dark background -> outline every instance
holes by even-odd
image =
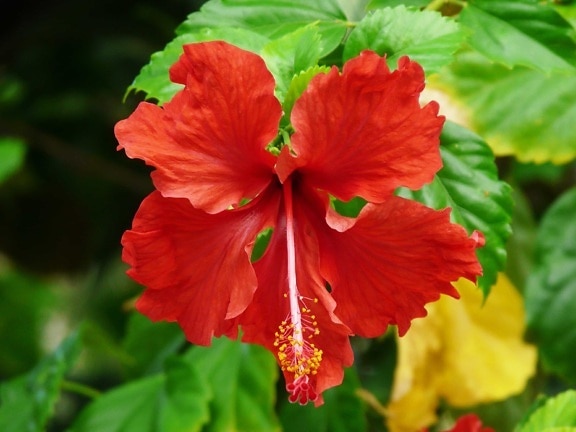
[[[2,2],[0,50],[0,136],[22,136],[29,147],[25,170],[2,187],[0,199],[0,250],[17,264],[32,272],[45,273],[80,271],[106,257],[117,248],[120,234],[127,227],[139,201],[150,189],[147,170],[115,151],[114,124],[133,110],[141,95],[132,95],[123,103],[124,91],[154,52],[160,50],[174,37],[174,30],[202,1],[119,1],[106,0],[95,2],[62,1],[34,2]]]
[[[27,149],[25,161],[21,169],[0,185],[0,382],[28,371],[81,323],[88,323],[78,380],[103,391],[123,381],[119,347],[126,328],[130,303],[140,289],[124,275],[125,268],[120,259],[120,236],[130,226],[132,218],[143,197],[152,190],[148,168],[141,162],[129,160],[123,152],[117,152],[113,130],[115,123],[132,112],[143,96],[131,94],[123,103],[125,91],[153,53],[160,50],[173,38],[176,27],[203,2],[199,0],[136,1],[130,0],[68,1],[0,1],[0,136],[24,139]],[[48,430],[61,430],[89,399],[69,396],[61,402]]]

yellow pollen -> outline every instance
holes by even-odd
[[[278,326],[278,330],[275,334],[274,346],[278,348],[277,355],[282,371],[287,371],[294,374],[294,379],[309,375],[316,375],[322,361],[323,351],[317,348],[311,341],[314,337],[320,334],[315,315],[311,315],[311,309],[304,305],[300,307],[301,321],[298,327],[292,322],[290,316]],[[298,296],[301,303],[305,300],[313,300]],[[314,304],[318,302],[317,299],[313,299]],[[307,337],[303,337],[305,332]]]

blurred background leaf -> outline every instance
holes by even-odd
[[[47,357],[31,371],[24,375],[0,384],[0,429],[4,432],[40,432],[44,431],[49,418],[53,413],[55,404],[59,396],[65,376],[73,366],[78,356],[81,346],[81,336],[79,331],[69,336],[51,355]]]
[[[521,67],[510,69],[492,62],[473,52],[463,52],[446,72],[435,77],[434,83],[451,95],[466,117],[470,127],[482,136],[490,145],[497,156],[513,155],[521,161],[538,163],[549,162],[560,164],[573,160],[576,156],[576,130],[573,126],[573,120],[576,116],[576,69],[568,73],[545,74],[539,71]],[[573,56],[576,60],[576,49]]]
[[[576,189],[572,188],[558,199],[543,217],[538,233],[536,244],[536,265],[527,282],[525,293],[526,299],[527,318],[530,339],[538,345],[543,364],[548,371],[558,375],[573,385],[576,385],[576,363],[573,359],[576,355],[576,316],[573,312],[576,308],[576,226]]]
[[[0,341],[0,377],[3,379],[26,372],[34,366],[43,355],[42,339],[50,337],[47,324],[51,314],[59,304],[53,286],[34,277],[19,273],[13,270],[0,271],[0,332],[1,336]]]
[[[146,317],[138,313],[132,313],[129,319],[125,337],[122,345],[130,359],[127,365],[127,377],[132,378],[150,375],[161,371],[163,365],[167,358],[176,354],[182,349],[185,343],[185,338],[183,332],[177,324],[164,322],[152,322]]]
[[[576,391],[572,390],[560,394],[538,403],[538,406],[523,423],[518,426],[515,432],[572,432],[576,431]]]
[[[267,350],[260,346],[243,344],[238,341],[232,341],[225,338],[215,339],[210,347],[192,347],[184,358],[204,375],[210,384],[213,396],[210,406],[211,421],[205,430],[212,432],[223,432],[232,430],[245,431],[268,431],[272,432],[280,430],[278,419],[274,411],[276,399],[276,383],[278,379],[278,369],[274,358]]]
[[[0,184],[9,177],[21,167],[24,161],[25,152],[26,148],[23,140],[16,138],[4,137],[0,137]]]
[[[171,358],[166,360],[162,373],[136,380],[115,389],[99,397],[83,411],[71,427],[71,432],[154,432],[158,431],[179,432],[184,430],[192,432],[201,430],[202,426],[209,420],[208,402],[211,397],[210,389],[203,375],[190,364],[179,358]]]
[[[549,5],[533,0],[471,0],[465,4],[457,19],[472,32],[468,43],[492,62],[496,61],[509,68],[516,66],[525,66],[545,72],[558,71],[576,72],[575,41],[576,32],[568,22]]]
[[[360,387],[360,382],[356,371],[353,367],[345,370],[344,382],[340,386],[330,389],[323,394],[325,403],[317,408],[310,404],[303,406],[292,404],[284,399],[280,409],[280,417],[284,432],[296,432],[306,430],[314,424],[314,430],[320,432],[361,432],[366,431],[367,426],[364,403],[358,398],[357,393]]]

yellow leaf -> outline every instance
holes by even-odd
[[[431,76],[427,84],[428,91],[436,90],[440,97],[431,96],[440,103],[441,113],[479,134],[489,145],[497,156],[513,156],[521,162],[564,164],[576,159],[576,130],[573,126],[573,120],[576,116],[576,76],[575,72],[545,74],[539,71],[523,67],[516,67],[511,69],[487,59],[477,52],[463,50],[457,55],[454,63],[442,73]]]
[[[465,407],[504,399],[522,391],[527,381],[535,373],[536,349],[522,340],[525,328],[524,313],[522,298],[506,276],[501,274],[484,305],[481,291],[469,281],[461,280],[454,284],[462,296],[460,300],[445,297],[427,306],[428,316],[414,321],[408,335],[398,339],[398,364],[395,373],[391,403],[387,408],[388,416],[387,421],[390,432],[413,432],[429,426],[436,421],[436,410],[441,398],[454,407]]]

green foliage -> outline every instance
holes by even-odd
[[[304,407],[284,401],[279,412],[284,432],[296,432],[306,430],[314,424],[314,432],[360,432],[365,431],[367,426],[365,414],[365,407],[356,395],[356,391],[360,388],[360,381],[354,368],[350,368],[345,371],[344,383],[340,386],[329,390],[324,394],[325,404],[317,408],[310,404]]]
[[[429,2],[428,0],[404,0],[406,1],[400,0],[371,0],[367,6],[367,9],[372,9],[388,7],[393,7],[403,5],[410,7],[416,7],[418,8],[426,6]]]
[[[127,364],[128,376],[135,377],[150,375],[159,372],[167,358],[175,354],[183,347],[185,340],[183,332],[177,324],[164,322],[154,323],[142,315],[135,313],[130,316],[126,334],[123,344],[123,348],[129,356],[131,361]]]
[[[316,65],[319,58],[324,57],[336,49],[344,37],[347,28],[346,17],[338,2],[334,0],[323,0],[320,4],[312,5],[302,0],[294,2],[248,0],[241,2],[231,2],[223,0],[207,2],[199,12],[192,13],[176,30],[178,36],[161,51],[153,54],[149,64],[144,66],[127,91],[145,91],[147,99],[155,99],[161,104],[169,100],[182,86],[169,82],[168,69],[182,53],[182,45],[189,43],[216,40],[224,40],[232,44],[257,53],[261,52],[278,82],[278,95],[282,98],[294,74]]]
[[[292,32],[311,23],[318,23],[323,38],[340,40],[344,35],[346,27],[346,16],[338,0],[320,0],[313,2],[306,0],[294,0],[289,2],[281,0],[244,0],[240,1],[224,0],[214,0],[206,3],[199,12],[192,13],[185,22],[176,29],[178,35],[196,32],[199,29],[207,27],[217,27],[224,26],[249,29],[273,39]]]
[[[386,8],[377,10],[363,19],[351,33],[345,44],[344,53],[345,60],[357,56],[362,50],[371,49],[381,55],[386,55],[389,66],[394,69],[399,57],[408,56],[422,65],[428,75],[439,71],[441,67],[451,62],[453,58],[452,54],[458,49],[465,35],[460,31],[458,24],[453,21],[443,17],[437,12],[427,11],[421,12],[408,9],[403,5],[395,8]]]
[[[186,361],[193,365],[206,379],[209,383],[213,397],[210,403],[211,419],[204,432],[215,432],[235,430],[242,431],[276,431],[280,429],[274,412],[275,396],[275,384],[279,374],[273,356],[263,348],[255,345],[246,345],[239,342],[223,338],[213,341],[212,347],[193,347],[185,356]]]
[[[479,285],[486,294],[496,280],[497,273],[504,268],[506,257],[506,242],[511,232],[510,224],[512,208],[511,190],[509,185],[499,179],[491,150],[480,137],[453,123],[447,121],[441,136],[441,149],[444,165],[431,184],[426,185],[419,191],[400,190],[400,195],[412,198],[436,209],[451,207],[453,220],[467,228],[469,233],[476,229],[483,233],[487,242],[477,253],[483,268],[483,275],[479,280]]]
[[[576,157],[576,130],[573,126],[573,120],[576,116],[576,71],[572,74],[555,74],[548,76],[536,71],[524,68],[508,69],[488,62],[474,53],[470,53],[460,57],[449,74],[443,75],[440,81],[445,85],[448,92],[453,94],[470,108],[467,111],[474,129],[484,137],[498,155],[513,155],[522,161],[564,163]]]
[[[533,256],[537,225],[526,197],[519,188],[514,188],[512,193],[514,204],[512,218],[512,234],[506,246],[507,254],[506,273],[517,288],[521,289],[525,288],[526,280],[533,268],[534,257]]]
[[[0,385],[0,429],[4,432],[41,432],[45,430],[46,423],[53,413],[55,404],[59,396],[61,387],[65,376],[73,366],[78,356],[81,344],[80,332],[75,332],[70,336],[50,355],[44,359],[31,371],[25,375],[15,378]]]
[[[557,12],[561,14],[567,21],[571,23],[573,27],[576,27],[576,4],[572,1],[562,1],[562,0],[554,3],[555,8]]]
[[[11,376],[23,373],[34,366],[41,357],[41,348],[39,343],[44,337],[44,329],[50,309],[55,307],[57,303],[54,295],[51,291],[53,286],[43,282],[37,278],[23,274],[13,270],[0,271],[0,332],[2,336],[0,340],[0,369],[7,375]]]
[[[576,237],[576,189],[573,188],[562,196],[546,213],[539,228],[536,244],[536,262],[534,271],[528,279],[526,289],[526,300],[527,318],[531,339],[538,344],[543,363],[548,370],[559,375],[573,384],[576,384],[576,364],[573,359],[576,354],[576,316],[573,312],[576,308],[576,245],[574,241]]]
[[[8,137],[0,137],[0,184],[20,168],[23,163],[26,149],[25,144],[21,139]]]
[[[155,99],[160,105],[168,101],[181,89],[182,85],[171,82],[169,76],[169,69],[176,62],[183,52],[183,45],[191,43],[219,40],[224,40],[249,51],[259,52],[269,39],[244,29],[228,28],[220,28],[210,29],[206,28],[192,33],[182,34],[166,45],[163,51],[156,52],[152,55],[149,63],[145,65],[127,90],[127,94],[133,91],[142,91],[146,93],[146,99]]]
[[[138,380],[117,388],[99,397],[87,407],[77,419],[70,432],[148,432],[163,431],[168,432],[199,431],[209,418],[208,403],[211,397],[210,389],[203,375],[192,365],[179,358],[170,358],[166,362],[162,373]]]
[[[284,113],[282,121],[282,125],[287,126],[290,122],[290,115],[295,102],[304,91],[313,77],[320,73],[326,73],[330,70],[328,67],[324,66],[315,65],[293,76],[287,90],[284,98],[283,109]]]
[[[266,250],[267,247],[272,236],[273,231],[272,228],[268,228],[259,233],[255,241],[254,246],[251,257],[251,261],[254,262],[261,258]]]
[[[353,340],[355,352],[361,353],[356,362],[356,367],[362,384],[362,388],[374,395],[380,403],[385,404],[389,402],[392,390],[394,375],[394,367],[397,362],[397,348],[396,339],[393,335],[393,331],[389,331],[385,337],[370,342],[357,338]]]
[[[531,413],[529,417],[516,428],[514,432],[572,432],[576,431],[576,391],[570,390],[539,403],[537,408]]]
[[[265,45],[261,53],[262,56],[266,62],[268,68],[273,75],[276,81],[276,96],[282,103],[287,93],[290,85],[294,76],[317,65],[323,51],[323,46],[321,37],[316,26],[307,26],[272,41]]]
[[[573,73],[576,62],[574,55],[576,46],[574,29],[551,7],[535,0],[472,0],[466,5],[459,15],[459,21],[472,31],[469,42],[472,47],[490,59],[509,67],[520,65],[530,67],[545,72],[562,70]]]

